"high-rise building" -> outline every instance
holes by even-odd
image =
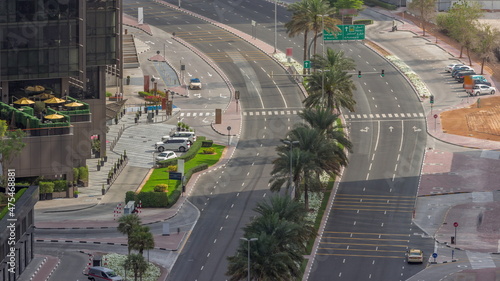
[[[86,166],[86,159],[92,158],[92,148],[102,153],[105,149],[106,137],[106,114],[105,101],[106,75],[115,75],[115,81],[121,81],[122,66],[121,59],[121,25],[122,13],[120,0],[1,0],[0,8],[0,118],[7,121],[11,129],[19,128],[27,132],[26,146],[8,167],[16,170],[17,177],[38,177],[73,180],[73,167]],[[35,103],[22,105],[21,98],[32,99]],[[46,97],[53,97],[64,99],[48,103]],[[77,102],[75,107],[65,106],[69,102]]]

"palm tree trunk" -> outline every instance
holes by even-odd
[[[467,48],[467,54],[469,61],[469,65],[472,66],[472,63],[470,55],[470,50],[471,49]]]
[[[465,47],[461,46],[460,51],[459,59],[460,58],[462,58],[463,54],[463,48]]]
[[[485,58],[482,59],[481,68],[481,75],[483,75],[485,60]]]

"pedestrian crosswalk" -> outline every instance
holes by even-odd
[[[357,114],[354,113],[350,114],[342,114],[346,120],[361,119],[373,119],[414,118],[423,118],[425,115],[422,113],[405,113],[367,114]],[[244,116],[275,116],[292,115],[296,115],[301,111],[297,110],[274,110],[265,110],[243,111],[242,114]],[[205,112],[181,112],[179,117],[206,117],[215,116],[215,111],[207,111]]]

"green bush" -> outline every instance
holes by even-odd
[[[203,142],[202,140],[202,144],[201,147],[211,147],[213,144],[213,140],[204,140]]]
[[[176,172],[177,170],[177,165],[170,165],[169,167],[168,165],[166,170],[169,172]]]
[[[56,185],[52,182],[39,182],[39,193],[42,194],[50,193],[54,192],[54,185]]]
[[[171,193],[169,200],[170,198],[169,202],[168,207],[172,207],[177,201],[179,198],[181,194],[181,191],[177,189],[175,190]]]
[[[178,157],[180,158],[171,159],[160,161],[158,162],[158,166],[161,168],[163,168],[171,166],[175,166],[177,163],[177,159],[181,158],[183,157]]]
[[[208,164],[204,163],[194,167],[186,172],[185,175],[185,181],[188,183],[192,175],[193,174],[200,171],[208,169]]]
[[[71,169],[73,170],[73,180],[75,184],[79,179],[79,170],[80,169],[76,168]]]
[[[135,201],[136,199],[136,193],[133,191],[127,191],[126,193],[125,200],[125,204],[129,202],[130,201]]]
[[[106,97],[111,97],[114,95],[110,92],[106,92]]]
[[[151,96],[151,94],[147,92],[141,91],[140,92],[139,90],[138,95],[142,97]]]
[[[365,5],[370,6],[370,7],[377,6],[390,10],[396,10],[397,8],[397,6],[392,4],[387,3],[377,0],[364,0]]]
[[[168,185],[166,184],[157,184],[154,188],[154,192],[166,192],[168,189]]]
[[[203,149],[203,153],[206,154],[214,154],[215,152],[215,148],[210,147],[210,148]]]
[[[168,207],[168,198],[167,193],[163,192],[140,192],[136,197],[136,202],[141,201],[142,205],[142,207],[147,208],[163,208]]]
[[[54,186],[54,192],[62,192],[68,190],[68,185],[66,180],[55,180],[54,182],[53,180]]]
[[[353,21],[353,24],[356,24],[369,25],[373,24],[373,20],[371,19],[360,19],[362,20],[357,20]]]
[[[83,181],[87,181],[88,179],[88,166],[82,166],[78,168],[79,170],[79,179]]]

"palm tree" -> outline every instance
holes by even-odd
[[[311,59],[311,63],[315,68],[322,69],[327,69],[334,68],[346,71],[352,70],[356,68],[356,65],[353,59],[349,57],[346,57],[343,50],[336,51],[331,48],[327,48],[325,56],[321,55],[314,55]]]
[[[148,267],[148,263],[145,261],[144,257],[140,254],[129,254],[126,259],[124,263],[124,267],[126,270],[130,270],[134,272],[134,280],[137,281],[139,276],[140,277],[142,281],[142,274],[146,271]]]
[[[329,6],[329,2],[325,0],[303,0],[293,3],[288,6],[288,10],[292,12],[291,20],[285,24],[289,37],[294,37],[300,34],[304,34],[303,49],[303,61],[307,60],[308,41],[307,40],[309,31],[313,31],[315,36],[314,39],[314,53],[316,53],[317,37],[323,26],[327,30],[334,32],[339,30],[337,26],[341,22],[331,17],[326,17],[322,18],[318,15],[326,15],[324,14],[333,15],[335,12],[335,8]]]
[[[342,107],[354,112],[354,106],[356,103],[353,97],[353,92],[356,88],[351,78],[351,75],[342,70],[334,68],[330,68],[322,71],[325,72],[314,72],[308,79],[307,88],[309,95],[303,102],[306,107],[310,107],[317,106],[326,107],[332,111],[340,111],[341,106]]]
[[[352,144],[342,129],[345,127],[338,123],[339,115],[333,113],[329,110],[325,108],[318,107],[316,108],[306,108],[297,114],[308,124],[299,124],[299,126],[307,126],[318,129],[325,134],[328,139],[333,141],[336,144],[342,149],[344,148],[348,150],[346,151],[352,152]]]
[[[125,215],[119,218],[118,223],[119,221],[118,230],[118,231],[127,236],[128,244],[128,252],[130,255],[131,247],[130,241],[131,235],[135,229],[139,227],[141,224],[141,219],[135,214],[128,214],[130,215]]]
[[[155,243],[153,235],[150,231],[150,228],[147,226],[138,226],[131,234],[129,240],[129,246],[132,250],[136,250],[140,253],[139,254],[143,255],[143,251],[146,250],[154,249]],[[149,261],[149,256],[148,259]]]
[[[272,214],[278,214],[280,219],[286,220],[298,223],[301,223],[303,220],[305,211],[304,206],[300,203],[291,199],[289,196],[272,196],[270,199],[258,202],[254,210],[254,211],[262,216],[266,216]]]
[[[234,281],[245,280],[248,275],[248,261],[247,259],[249,249],[250,251],[250,271],[252,280],[262,281],[267,280],[287,281],[297,279],[300,275],[300,266],[303,260],[303,255],[294,255],[287,251],[278,251],[278,245],[285,242],[279,240],[274,236],[263,233],[257,236],[258,240],[253,242],[248,250],[248,243],[241,241],[236,254],[227,258],[229,262],[228,268],[226,275],[230,276],[229,280]]]

